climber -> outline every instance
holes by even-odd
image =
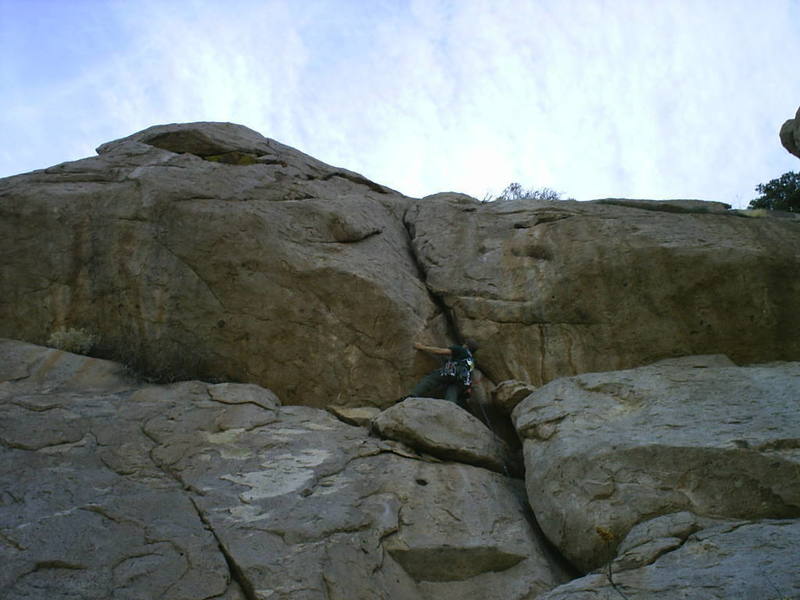
[[[418,342],[414,344],[415,348],[438,356],[447,357],[445,364],[440,368],[428,374],[419,381],[410,393],[408,397],[420,397],[441,398],[457,404],[468,411],[467,402],[470,396],[475,364],[473,353],[477,351],[479,345],[473,340],[468,339],[461,345],[456,345],[445,348],[424,345]]]

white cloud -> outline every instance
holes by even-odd
[[[160,122],[222,119],[242,123],[331,163],[344,166],[413,196],[455,189],[481,197],[515,180],[527,186],[549,186],[576,197],[700,197],[746,204],[756,184],[800,167],[779,145],[776,131],[800,101],[800,80],[793,76],[800,51],[800,3],[792,0],[668,1],[655,3],[603,0],[543,2],[415,0],[403,2],[232,0],[223,4],[198,0],[178,3],[148,2],[110,4],[104,13],[96,4],[89,41],[104,48],[83,68],[80,64],[33,97],[23,76],[7,73],[0,125],[10,138],[0,154],[0,175],[87,155],[98,144]],[[102,21],[114,39],[103,39]]]

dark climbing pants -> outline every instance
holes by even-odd
[[[463,408],[465,407],[461,400],[461,390],[458,384],[441,376],[437,370],[423,377],[416,385],[410,393],[410,397],[423,397],[444,399],[454,403]]]

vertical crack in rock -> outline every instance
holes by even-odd
[[[419,256],[414,242],[415,238],[415,233],[412,225],[407,218],[410,208],[403,214],[402,223],[407,235],[407,242],[410,256],[417,269],[419,278],[425,287],[434,305],[440,310],[444,317],[446,322],[448,335],[454,340],[458,342],[462,342],[461,333],[457,325],[457,322],[452,312],[442,297],[433,291],[427,281],[427,272],[424,265]]]
[[[149,459],[159,470],[177,483],[186,494],[199,519],[214,538],[223,557],[229,569],[231,580],[237,583],[240,587],[247,600],[259,600],[252,584],[246,577],[241,569],[225,546],[210,522],[197,504],[192,494],[192,487],[182,480],[179,474],[168,468],[155,458],[153,452],[161,443],[147,431],[146,423],[140,427],[142,432],[154,445],[149,452]]]
[[[407,242],[410,256],[417,269],[419,278],[424,285],[433,303],[441,312],[445,319],[448,334],[457,344],[464,341],[457,319],[441,295],[433,291],[427,280],[427,272],[424,264],[417,251],[415,240],[416,236],[413,225],[408,218],[410,208],[405,211],[402,221],[407,237]],[[489,428],[495,436],[509,443],[505,436],[499,433],[497,421],[493,422],[491,409],[487,412],[484,401],[480,398],[474,398],[472,403],[473,407],[470,411]],[[496,380],[490,372],[485,371],[483,366],[478,365],[478,369],[490,384],[494,385]],[[508,464],[505,468],[506,476],[513,477]],[[516,435],[515,431],[512,435]]]
[[[247,600],[258,600],[253,584],[247,579],[244,573],[224,544],[211,524],[193,498],[190,495],[189,498],[196,511],[198,516],[217,542],[218,547],[224,558],[228,566],[231,575],[231,579],[239,585],[244,595]]]
[[[409,253],[418,271],[419,277],[426,288],[433,302],[442,312],[446,320],[449,334],[456,340],[461,341],[461,333],[456,319],[442,297],[431,289],[427,281],[427,272],[415,245],[415,233],[413,225],[408,218],[409,208],[403,216],[403,226],[406,231]],[[562,569],[574,578],[578,577],[580,573],[544,534],[538,522],[536,515],[526,496],[519,499],[526,518],[538,537]],[[539,325],[542,340],[545,338],[545,332],[544,325]],[[494,432],[488,417],[484,415],[486,424]],[[490,373],[484,373],[488,380],[493,383],[493,379]],[[544,343],[543,350],[541,368],[544,369]],[[524,481],[525,476],[523,463],[521,477]],[[506,470],[506,475],[511,478],[511,474]]]

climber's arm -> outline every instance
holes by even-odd
[[[415,341],[414,346],[415,348],[433,354],[444,356],[452,356],[452,351],[448,348],[443,348],[432,346],[425,345]]]

